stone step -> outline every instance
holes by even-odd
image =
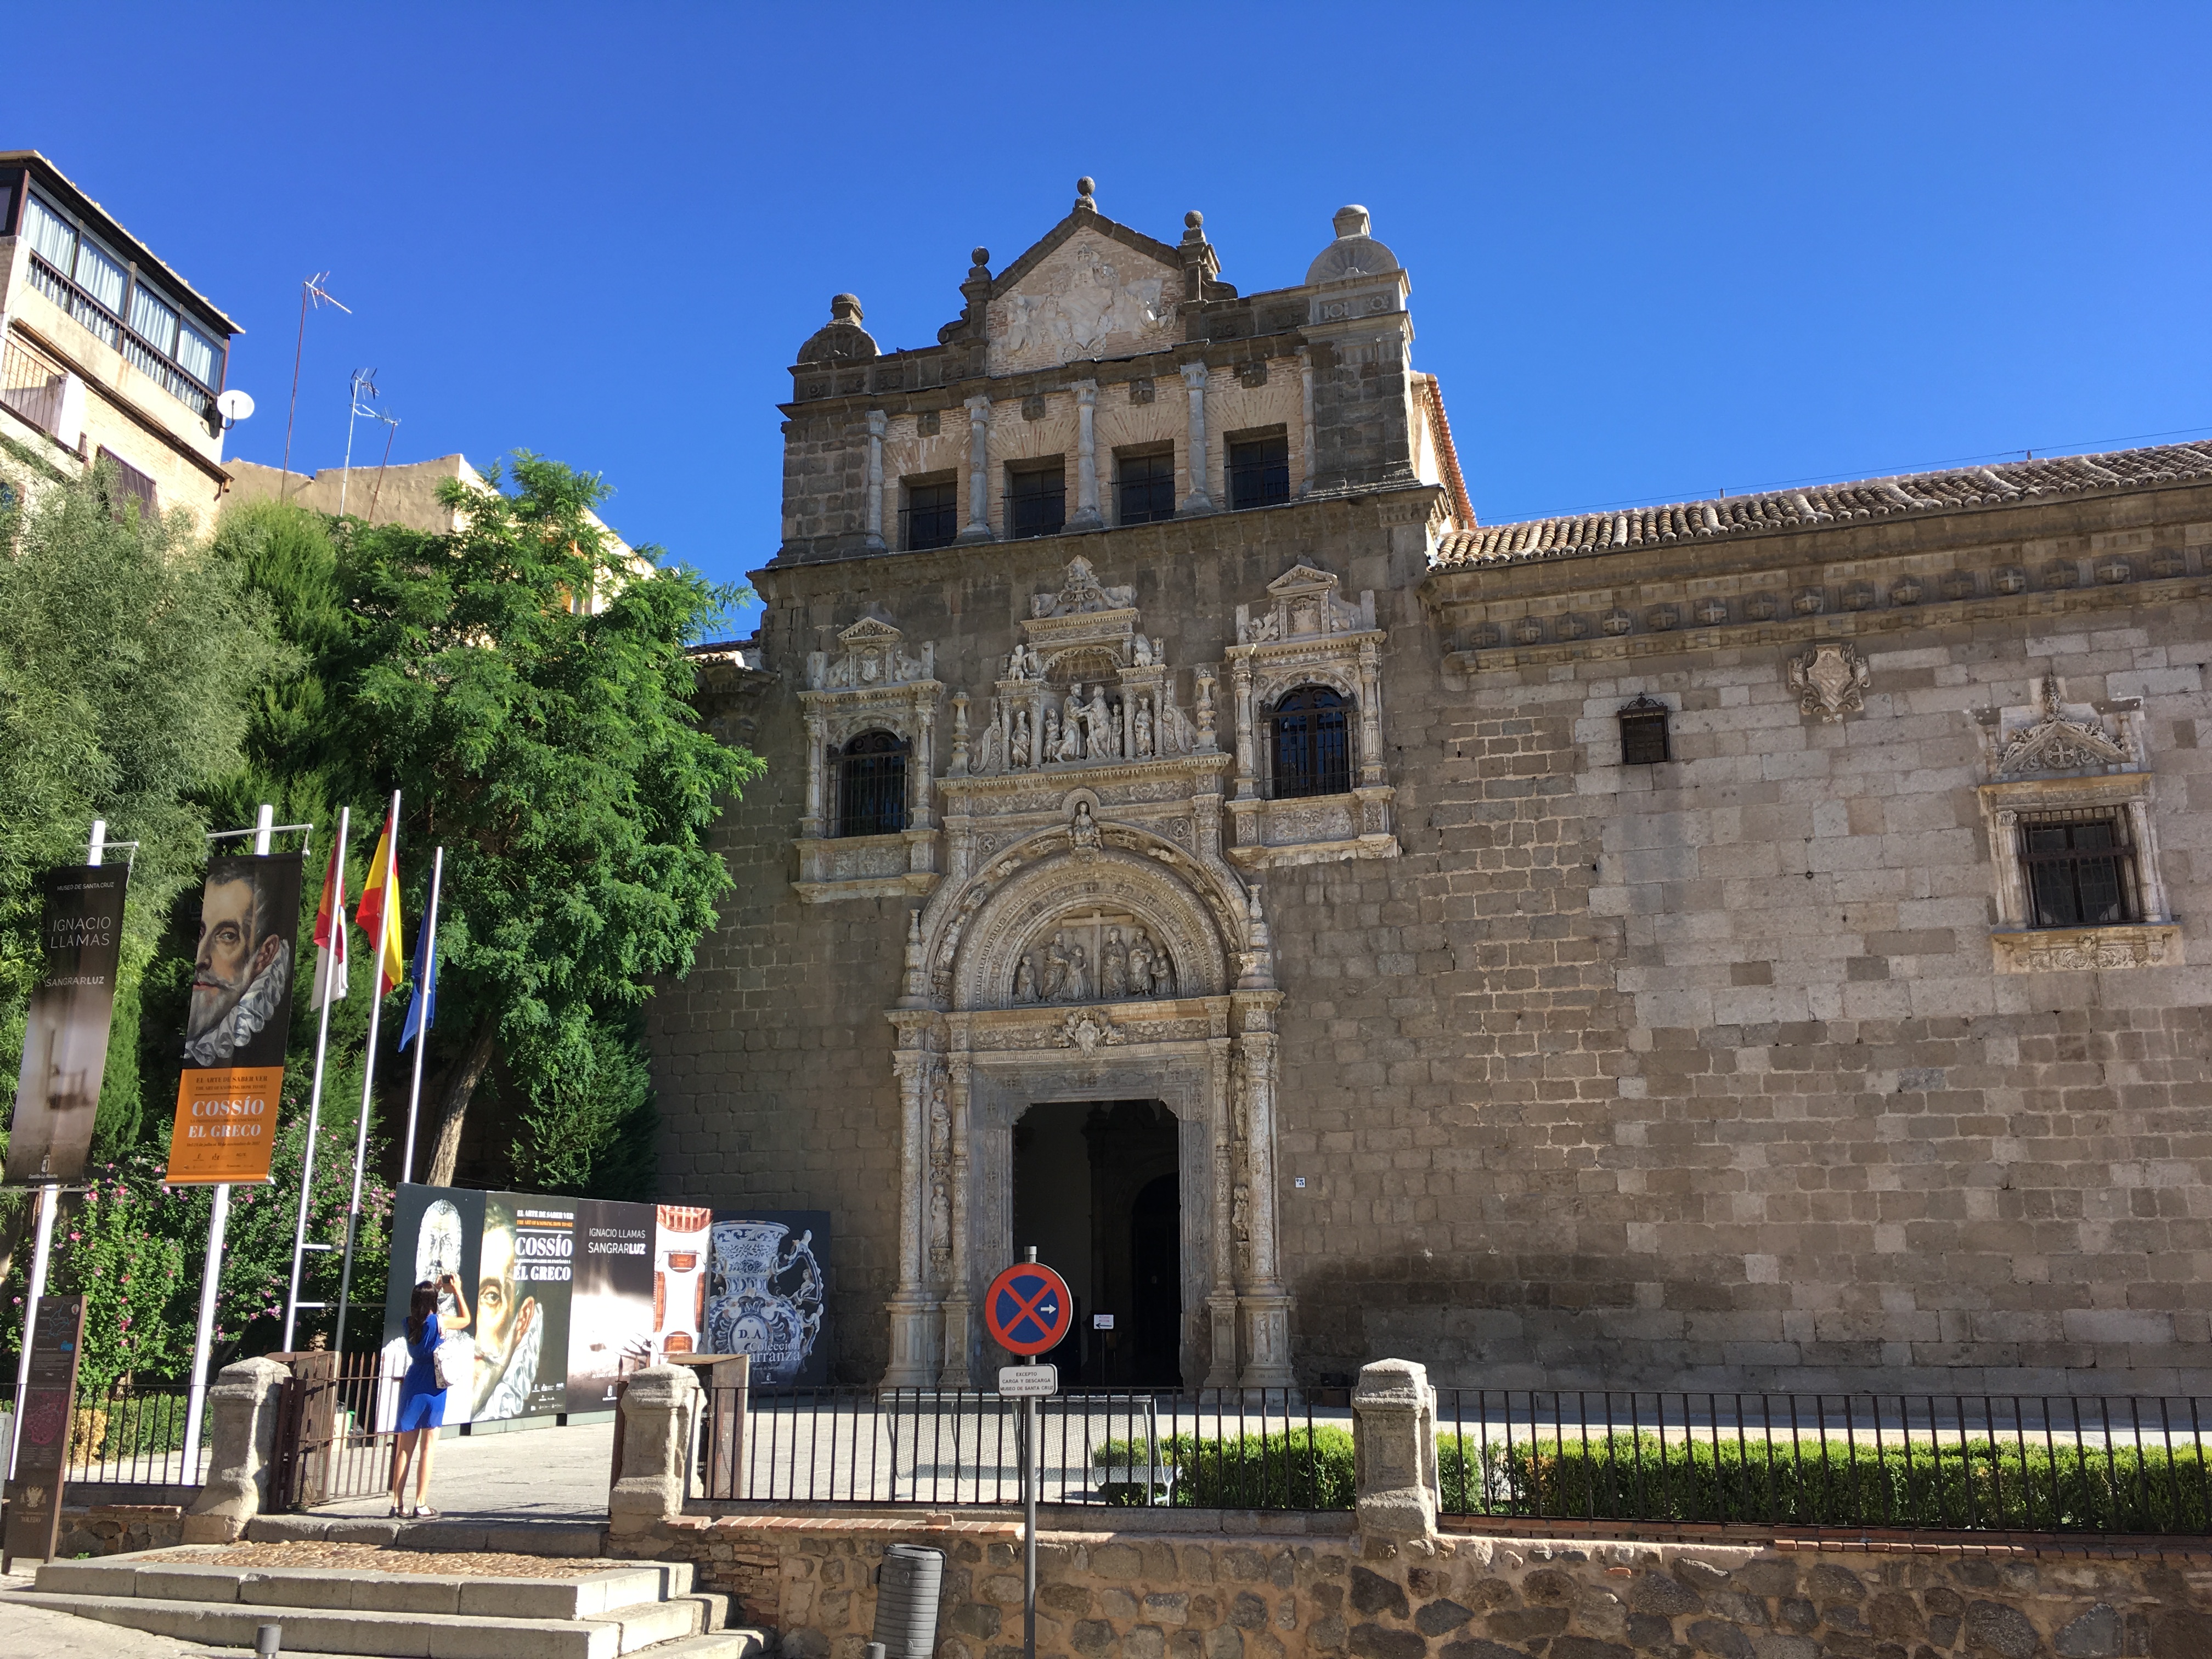
[[[637,1659],[765,1659],[774,1645],[772,1636],[763,1630],[739,1627],[674,1639],[636,1650]],[[214,1648],[206,1650],[211,1659],[257,1659],[252,1649]],[[320,1659],[382,1659],[381,1656],[341,1654],[324,1654]]]
[[[260,1625],[280,1625],[285,1650],[394,1659],[613,1659],[688,1638],[707,1635],[718,1640],[735,1633],[704,1632],[706,1607],[689,1595],[611,1608],[593,1618],[574,1620],[247,1605],[133,1595],[60,1594],[35,1590],[0,1595],[0,1609],[15,1603],[40,1607],[210,1647],[252,1648]]]
[[[435,1553],[494,1553],[569,1558],[594,1558],[601,1553],[605,1534],[601,1525],[557,1522],[476,1522],[443,1518],[422,1521],[401,1518],[349,1518],[311,1515],[274,1514],[257,1516],[248,1522],[245,1535],[249,1543],[298,1540],[361,1543]]]
[[[40,1592],[324,1611],[354,1611],[490,1616],[513,1619],[572,1620],[598,1616],[611,1607],[662,1601],[689,1592],[690,1564],[610,1565],[606,1570],[573,1578],[412,1574],[351,1569],[249,1567],[172,1560],[147,1562],[112,1559],[42,1563],[35,1584]],[[703,1630],[717,1629],[720,1620],[701,1624]]]

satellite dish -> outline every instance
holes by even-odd
[[[216,399],[216,408],[227,425],[249,418],[254,411],[254,401],[249,394],[240,389],[229,389],[221,393]]]

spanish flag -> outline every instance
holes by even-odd
[[[367,875],[356,921],[369,939],[372,956],[378,966],[376,995],[380,998],[402,981],[405,966],[398,888],[397,856],[397,823],[398,798],[396,794]]]

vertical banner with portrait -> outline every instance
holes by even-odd
[[[566,1411],[572,1265],[578,1200],[509,1193],[483,1194],[483,1219],[475,1291],[475,1394],[470,1420],[481,1423]]]
[[[203,892],[202,908],[167,1180],[176,1184],[268,1181],[292,1007],[293,972],[303,874],[303,855],[293,854],[211,860]]]
[[[469,1297],[473,1318],[488,1195],[480,1192],[408,1184],[399,1187],[394,1199],[388,1286],[376,1425],[388,1430],[397,1419],[398,1383],[407,1368],[405,1322],[415,1285],[426,1281],[436,1285],[449,1273],[459,1280]],[[450,1390],[443,1420],[449,1425],[468,1422],[475,1390]],[[449,1293],[441,1291],[441,1315],[457,1319],[461,1308]],[[474,1323],[467,1330],[448,1333],[446,1341],[466,1343],[473,1354]]]
[[[567,1411],[578,1413],[614,1409],[620,1381],[655,1362],[654,1320],[656,1207],[648,1204],[581,1199],[575,1205],[574,1273],[569,1310]]]
[[[44,977],[29,999],[19,1083],[4,1171],[7,1184],[67,1183],[82,1179],[94,1131],[112,1022],[127,867],[65,866],[46,875],[40,936]]]

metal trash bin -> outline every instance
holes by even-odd
[[[931,1659],[936,1646],[936,1630],[945,1559],[944,1552],[933,1547],[898,1543],[887,1548],[878,1573],[872,1642],[884,1644],[890,1659]]]

